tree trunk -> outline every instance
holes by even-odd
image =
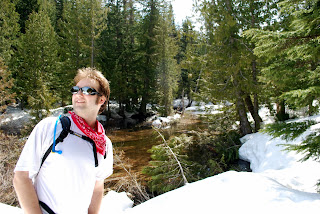
[[[247,116],[245,106],[245,104],[242,97],[238,95],[240,94],[238,93],[236,104],[238,114],[240,122],[240,128],[242,135],[244,135],[252,133],[252,130],[249,122]]]
[[[279,101],[281,102],[276,103],[277,111],[276,116],[279,121],[284,121],[288,119],[289,119],[289,115],[285,112],[285,104],[284,100]]]
[[[262,120],[260,116],[259,115],[258,110],[259,112],[258,96],[257,91],[254,91],[253,95],[254,99],[253,110],[253,115],[252,115],[255,121],[255,132],[256,132],[260,129]],[[258,85],[257,76],[258,72],[255,58],[252,62],[252,74],[253,82],[255,86],[255,88],[256,90]],[[250,100],[251,102],[251,99]]]
[[[260,128],[260,125],[262,121],[262,119],[259,115],[257,110],[255,108],[254,104],[253,104],[251,99],[249,95],[248,94],[245,98],[245,102],[248,109],[251,115],[254,120],[255,124],[255,130],[253,131],[257,132]],[[254,101],[255,103],[257,102],[255,101]]]
[[[184,89],[182,90],[181,101],[182,106],[181,113],[182,111],[181,116],[183,116],[185,108],[184,103]]]
[[[239,84],[235,77],[233,81],[235,87],[236,105],[237,110],[240,122],[240,130],[242,135],[244,135],[252,133],[252,129],[247,117],[247,111],[246,113],[245,103],[243,99],[243,93],[240,88],[239,85]]]

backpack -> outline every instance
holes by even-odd
[[[93,148],[93,153],[95,161],[95,167],[99,166],[98,165],[97,152],[95,142],[90,138],[84,135],[82,135],[73,131],[70,129],[71,123],[70,118],[66,116],[61,117],[61,115],[60,115],[56,122],[55,126],[54,135],[54,141],[52,145],[48,148],[43,157],[42,160],[40,167],[41,169],[41,167],[48,156],[51,152],[56,152],[60,154],[63,152],[59,150],[55,150],[55,146],[59,143],[63,142],[63,140],[69,135],[67,134],[72,134],[83,139],[84,140],[88,141],[92,146]],[[60,120],[60,121],[62,125],[62,131],[57,139],[55,139],[56,129],[58,120]],[[106,157],[106,153],[105,151],[104,158],[105,159]]]
[[[59,143],[64,141],[63,140],[69,135],[67,134],[72,134],[85,140],[91,143],[91,144],[93,148],[93,153],[95,161],[95,167],[99,166],[98,165],[97,152],[95,143],[92,139],[88,137],[75,132],[70,129],[71,123],[70,118],[66,116],[61,117],[61,115],[60,115],[56,122],[54,132],[54,141],[45,153],[42,159],[40,167],[41,169],[41,167],[48,156],[51,152],[56,152],[60,154],[63,152],[60,150],[55,150],[55,146]],[[60,119],[62,126],[62,130],[58,138],[56,140],[55,138],[57,123]],[[44,202],[40,201],[39,200],[39,205],[50,214],[55,214],[49,206],[47,206]],[[106,157],[106,153],[105,151],[104,158],[105,159]]]

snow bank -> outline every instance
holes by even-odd
[[[287,188],[273,180],[257,173],[239,172],[229,171],[185,186],[178,189],[159,196],[133,208],[126,210],[125,214],[146,214],[151,212],[155,214],[170,213],[255,213],[260,212],[264,213],[264,211],[278,213],[299,213],[306,212],[306,209],[316,211],[320,210],[320,195],[313,193],[307,193]]]
[[[300,161],[304,155],[293,151],[284,151],[285,147],[284,144],[298,144],[315,129],[320,128],[320,123],[310,127],[304,134],[292,141],[287,142],[278,137],[273,139],[271,136],[261,133],[256,133],[247,135],[240,140],[245,142],[239,150],[239,154],[240,158],[250,162],[250,167],[254,173],[260,173],[265,176],[274,179],[286,187],[308,192],[316,192],[316,184],[320,178],[320,163],[310,159],[301,163]],[[320,122],[320,115],[309,118]],[[302,119],[292,120],[292,122],[302,121]]]
[[[102,214],[113,213],[117,214],[124,213],[122,212],[128,208],[131,208],[133,205],[133,201],[131,201],[125,192],[118,193],[114,191],[109,191],[106,196],[105,195],[102,201],[102,205],[99,213]]]

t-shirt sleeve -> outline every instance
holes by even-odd
[[[29,171],[29,178],[32,179],[36,176],[40,168],[41,160],[44,154],[45,150],[49,148],[50,144],[49,140],[53,137],[47,136],[50,132],[52,128],[51,126],[52,122],[52,118],[46,118],[38,123],[33,130],[29,136],[22,151],[15,168],[13,172],[20,171]]]
[[[101,162],[100,164],[99,162],[98,170],[96,175],[96,179],[99,180],[103,180],[111,175],[112,175],[113,171],[113,151],[112,144],[109,138],[107,136],[106,145],[106,156],[105,160],[104,157]]]

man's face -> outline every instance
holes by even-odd
[[[75,113],[80,114],[97,114],[100,108],[100,107],[104,102],[104,96],[94,95],[84,95],[80,89],[79,92],[75,94],[73,94],[72,99],[73,106]],[[96,90],[97,91],[99,91],[99,84],[96,80],[87,78],[84,78],[78,82],[76,86],[80,88],[85,87],[90,87]]]

